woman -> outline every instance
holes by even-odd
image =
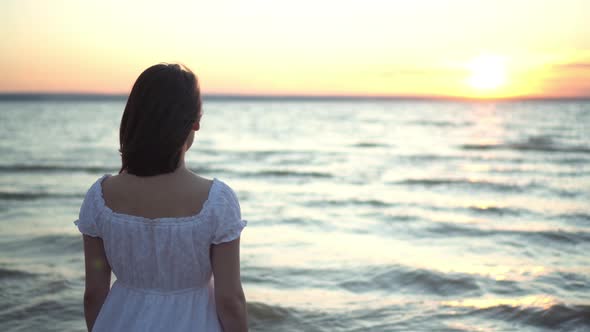
[[[89,331],[247,331],[247,321],[244,295],[240,281],[239,236],[246,223],[241,217],[240,208],[236,195],[230,187],[219,179],[208,180],[193,173],[185,167],[185,154],[192,144],[202,116],[200,93],[196,77],[191,71],[176,64],[159,64],[146,69],[135,82],[127,102],[120,125],[120,151],[123,164],[118,175],[105,175],[96,181],[87,192],[76,224],[83,235],[85,257],[86,283],[84,298],[85,316]],[[111,268],[117,279],[110,288]]]

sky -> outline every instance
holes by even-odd
[[[203,91],[210,94],[399,96],[442,96],[494,98],[526,96],[543,97],[589,97],[590,91],[590,0],[416,0],[412,1],[346,0],[276,0],[156,1],[1,0],[0,5],[0,92],[99,93],[128,93],[135,79],[146,67],[161,62],[177,62],[185,64],[197,74]]]

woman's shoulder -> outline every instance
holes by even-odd
[[[110,174],[104,174],[94,181],[87,191],[85,196],[85,200],[95,200],[102,197],[102,186],[105,181],[106,181],[113,176]]]
[[[107,201],[105,197],[109,197],[116,196],[120,192],[119,187],[123,185],[124,187],[124,175],[118,174],[113,175],[109,174],[105,174],[96,181],[94,185],[95,187],[95,191],[99,194],[103,201]]]
[[[214,210],[214,214],[216,217],[215,229],[212,241],[213,244],[218,244],[231,241],[236,239],[247,224],[246,220],[242,219],[241,210],[236,192],[226,183],[226,182],[214,177],[212,191]]]
[[[209,188],[209,199],[216,198],[236,197],[235,192],[231,186],[224,180],[217,177],[214,177],[210,179],[202,176],[193,172],[190,172],[191,175],[192,185],[196,187]]]
[[[216,177],[212,179],[211,192],[211,196],[218,198],[222,202],[237,203],[238,199],[237,195],[233,188],[225,181]]]
[[[102,200],[100,188],[101,182],[109,176],[109,174],[105,174],[94,182],[87,191],[79,211],[78,219],[74,222],[80,231],[85,234],[95,237],[101,237],[100,222],[100,217],[102,214],[104,204]]]
[[[188,184],[194,188],[208,188],[208,190],[211,190],[216,183],[216,182],[220,182],[220,180],[216,178],[214,178],[210,179],[195,173],[189,170],[188,175]]]

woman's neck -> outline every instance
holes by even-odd
[[[175,171],[175,172],[179,170],[186,170],[185,157],[186,150],[185,152],[184,148],[180,155],[179,160],[178,168]]]

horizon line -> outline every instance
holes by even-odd
[[[287,101],[291,100],[296,101],[302,100],[317,101],[345,100],[353,101],[357,100],[426,101],[464,101],[479,102],[526,101],[590,101],[590,96],[521,96],[499,97],[472,97],[456,96],[434,95],[365,95],[353,94],[349,95],[311,94],[252,94],[230,93],[208,93],[202,95],[204,100],[243,101],[253,100],[258,101]],[[0,92],[0,101],[94,101],[125,100],[129,94],[121,93],[50,92]]]

